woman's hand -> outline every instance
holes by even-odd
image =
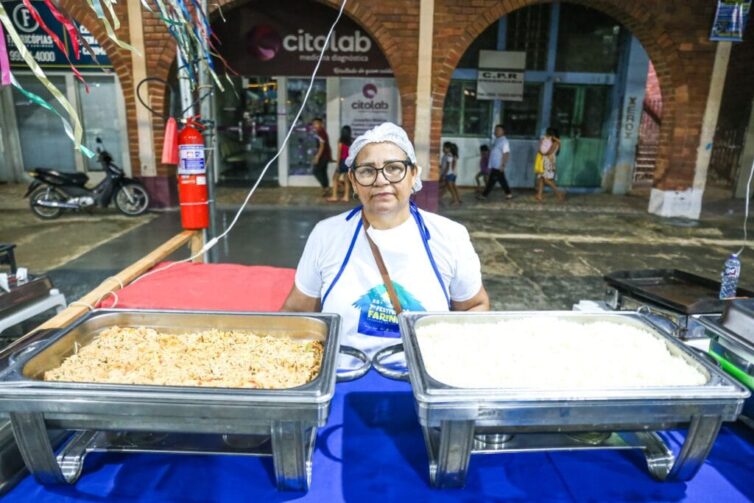
[[[451,311],[489,311],[490,307],[489,298],[485,288],[482,286],[477,294],[473,297],[465,301],[460,302],[456,301],[451,301]]]
[[[294,285],[285,302],[281,310],[283,312],[321,312],[321,304],[319,298],[310,297],[302,292]]]

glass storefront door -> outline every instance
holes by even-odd
[[[97,146],[96,139],[101,138],[103,148],[111,154],[115,164],[122,167],[127,153],[123,151],[122,135],[123,133],[116,104],[119,98],[116,83],[112,77],[100,76],[89,76],[85,79],[89,85],[89,93],[87,94],[84,85],[76,81],[83,125],[85,134],[84,139],[85,144],[93,149]],[[101,171],[102,168],[96,157],[90,159],[84,156],[87,171]]]
[[[288,145],[289,163],[289,175],[312,175],[312,159],[318,148],[318,141],[310,125],[311,121],[317,117],[327,120],[326,113],[327,100],[326,79],[315,79],[307,104],[295,126]],[[309,79],[288,78],[287,83],[287,104],[288,124],[291,124],[303,102],[309,83]],[[330,148],[334,149],[331,137]]]
[[[256,181],[267,162],[274,156],[277,150],[277,80],[266,77],[232,77],[234,89],[227,86],[224,92],[216,94],[216,113],[220,162],[219,177],[220,183],[234,185]],[[270,166],[263,182],[277,184],[277,161]]]
[[[602,168],[606,145],[605,121],[609,106],[610,86],[576,85],[556,84],[554,88],[550,126],[558,130],[561,141],[561,149],[557,159],[557,183],[562,186],[600,187],[602,179]]]
[[[14,90],[13,97],[19,140],[21,145],[23,165],[25,172],[39,167],[66,172],[76,172],[75,153],[71,141],[64,132],[60,118],[27,99],[24,95]],[[50,97],[49,102],[55,106],[56,101],[36,77],[29,75],[17,75],[18,82],[28,91],[43,97]],[[49,80],[62,94],[66,96],[66,79],[62,76],[49,76]]]

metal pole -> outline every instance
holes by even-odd
[[[213,85],[210,80],[208,61],[201,61],[198,68],[199,80],[199,96],[204,98],[200,100],[200,114],[203,119],[210,121],[210,125],[204,131],[205,143],[208,147],[206,151],[212,160],[205,158],[207,169],[207,182],[209,217],[209,226],[205,235],[208,241],[217,236],[216,221],[216,198],[215,183],[216,168],[218,161],[218,142],[213,102],[214,94]],[[216,263],[218,259],[218,249],[214,247],[207,251],[205,259],[207,263]],[[201,0],[201,7],[208,16],[208,1],[207,0]],[[206,42],[203,38],[204,54],[208,54]]]

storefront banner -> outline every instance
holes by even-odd
[[[524,86],[525,52],[499,51],[489,51],[481,50],[479,58],[479,67],[477,77],[477,92],[476,99],[484,100],[523,101]]]
[[[346,78],[341,80],[341,126],[351,126],[354,138],[375,126],[387,121],[398,123],[399,96],[395,82],[393,78],[371,79]]]
[[[743,39],[743,33],[748,20],[749,13],[751,6],[751,0],[718,0],[715,18],[710,36],[710,40],[715,41],[722,41],[741,42]]]
[[[40,67],[48,69],[69,69],[70,67],[65,55],[55,44],[52,37],[37,23],[22,1],[18,0],[2,2],[22,40]],[[33,4],[43,21],[64,43],[68,51],[71,61],[78,68],[99,67],[87,51],[81,50],[79,59],[75,58],[70,38],[63,25],[58,22],[44,2],[34,0]],[[104,50],[86,28],[79,26],[79,30],[97,56],[98,60],[103,68],[112,66]],[[27,69],[28,67],[7,33],[5,33],[11,67]]]
[[[331,25],[337,14],[336,10],[315,2],[296,2],[295,7],[289,2],[260,0],[247,2],[225,13],[226,22],[216,21],[212,27],[221,44],[217,47],[233,69],[243,75],[252,76],[308,76],[314,68]],[[318,72],[319,76],[350,76],[369,77],[394,75],[376,42],[355,22],[344,16],[339,22],[331,37]]]

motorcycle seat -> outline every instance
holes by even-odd
[[[75,172],[77,173],[58,172],[60,171],[44,168],[37,168],[34,170],[47,176],[60,179],[60,180],[78,185],[82,185],[88,181],[88,177],[87,174]]]

